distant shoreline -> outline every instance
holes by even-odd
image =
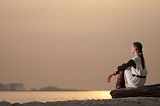
[[[55,86],[49,86],[37,89],[35,88],[31,88],[30,90],[26,90],[23,84],[21,83],[16,83],[4,84],[0,83],[0,91],[86,91],[86,90],[72,89],[68,88],[70,89],[63,88],[59,88]]]

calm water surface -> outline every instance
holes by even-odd
[[[0,101],[7,101],[13,103],[21,103],[37,101],[39,102],[43,102],[60,101],[75,100],[79,100],[96,99],[111,99],[111,97],[109,93],[111,91],[58,91],[48,92],[50,91],[42,92],[31,92],[25,91],[27,92],[0,92]]]

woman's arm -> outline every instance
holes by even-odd
[[[135,63],[132,59],[130,60],[126,63],[125,63],[120,66],[118,66],[117,70],[119,71],[116,71],[116,74],[120,73],[118,72],[124,70],[128,67],[133,66],[135,68],[136,68],[136,64]],[[114,74],[115,74],[115,73],[114,72]]]

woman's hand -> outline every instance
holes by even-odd
[[[115,77],[116,73],[116,72],[114,72],[113,74]]]

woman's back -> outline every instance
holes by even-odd
[[[131,69],[133,74],[139,75],[141,76],[145,76],[149,73],[148,72],[146,68],[145,63],[144,66],[145,66],[143,70],[141,59],[139,56],[136,56],[131,59],[136,63],[136,70],[133,66]]]

